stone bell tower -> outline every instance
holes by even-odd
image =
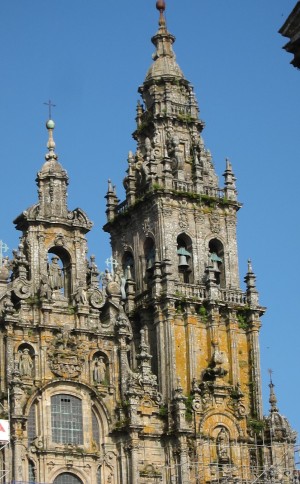
[[[155,47],[154,60],[139,91],[142,99],[137,105],[136,128],[133,136],[137,144],[136,153],[129,152],[127,173],[124,182],[126,199],[120,204],[110,180],[107,195],[107,222],[104,228],[111,236],[113,255],[126,280],[126,308],[133,327],[132,365],[139,343],[139,331],[142,329],[150,349],[152,370],[157,375],[159,388],[166,410],[165,450],[170,468],[170,482],[217,482],[228,479],[232,482],[251,481],[257,477],[269,450],[263,447],[265,422],[262,411],[259,341],[260,318],[266,310],[259,302],[251,260],[245,277],[246,291],[240,287],[236,233],[237,212],[242,207],[237,198],[236,181],[230,161],[226,160],[224,175],[224,186],[220,187],[210,152],[205,146],[202,136],[204,122],[199,119],[199,109],[192,86],[186,79],[177,63],[173,49],[175,38],[168,32],[164,15],[165,3],[160,0],[156,4],[160,13],[159,28],[152,40]],[[291,430],[287,438],[290,448],[294,438]],[[289,473],[293,467],[290,460],[287,467]],[[266,476],[262,470],[261,480]]]

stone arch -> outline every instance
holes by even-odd
[[[51,246],[48,251],[48,271],[49,283],[51,288],[53,292],[60,293],[68,299],[70,299],[73,291],[72,270],[72,262],[70,253],[62,246]]]
[[[226,287],[225,268],[225,260],[224,245],[222,241],[218,238],[211,238],[208,243],[209,257],[213,266],[215,269],[215,275],[217,283],[222,288]]]
[[[199,427],[199,432],[204,435],[211,436],[214,438],[217,436],[217,427],[224,427],[228,430],[229,434],[231,440],[236,440],[244,435],[241,428],[234,419],[228,412],[216,413],[212,411],[205,415]]]
[[[84,482],[81,477],[83,476],[79,476],[77,472],[75,473],[72,469],[72,472],[67,471],[65,472],[61,470],[60,470],[56,477],[54,478],[53,483],[54,484],[84,484]]]
[[[193,249],[192,238],[184,232],[183,232],[178,235],[176,240],[177,244],[178,268],[179,277],[183,283],[194,283],[194,278]]]

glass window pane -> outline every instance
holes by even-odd
[[[35,404],[33,404],[30,409],[28,417],[27,425],[27,429],[28,441],[30,443],[35,439],[36,435],[36,409]]]
[[[51,398],[51,415],[52,437],[52,441],[58,443],[79,445],[83,443],[83,433],[82,410],[82,403],[80,399],[69,395],[62,394],[60,395],[56,395]]]
[[[93,439],[99,446],[100,434],[99,429],[99,425],[98,420],[94,411],[92,411],[92,429]]]

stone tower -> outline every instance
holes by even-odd
[[[5,259],[0,271],[0,387],[1,417],[10,421],[11,443],[1,447],[1,469],[6,483],[85,484],[210,483],[299,483],[294,462],[294,434],[285,418],[279,413],[272,379],[270,383],[270,415],[263,418],[262,407],[258,337],[264,308],[260,306],[251,261],[245,278],[246,292],[240,288],[236,234],[236,213],[240,209],[231,164],[227,159],[224,175],[224,188],[220,188],[209,150],[205,148],[201,133],[204,127],[193,91],[176,62],[172,46],[175,39],[167,30],[164,15],[164,1],[156,2],[160,15],[158,31],[152,40],[156,49],[153,62],[140,89],[142,100],[137,107],[137,127],[133,135],[137,143],[136,153],[129,153],[127,174],[124,180],[126,199],[121,204],[110,181],[108,186],[106,231],[110,233],[112,246],[111,270],[99,275],[94,256],[87,260],[86,234],[93,226],[82,209],[69,210],[67,204],[68,175],[58,161],[53,137],[54,121],[47,121],[48,140],[46,160],[37,176],[38,202],[15,219],[16,228],[21,232],[20,243],[11,260]]]

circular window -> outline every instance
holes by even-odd
[[[81,480],[76,476],[74,474],[68,473],[62,473],[64,474],[60,474],[54,481],[54,484],[83,484]]]

